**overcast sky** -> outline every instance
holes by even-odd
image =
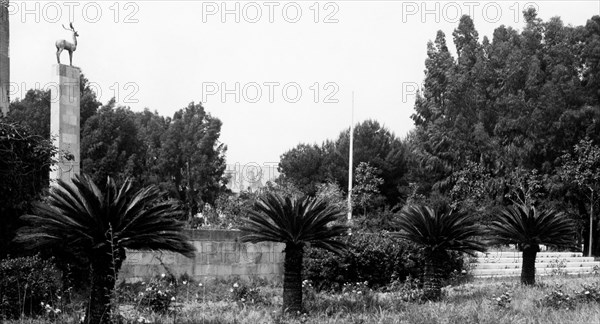
[[[411,119],[415,89],[422,83],[427,41],[435,38],[436,30],[443,30],[453,52],[452,33],[462,14],[470,14],[480,35],[491,37],[492,30],[503,23],[522,30],[524,22],[521,13],[526,6],[536,6],[540,17],[545,21],[554,16],[560,16],[565,24],[582,25],[594,15],[600,14],[600,1],[498,1],[494,2],[460,1],[293,1],[285,2],[263,1],[250,2],[238,1],[140,1],[58,2],[10,1],[11,37],[10,43],[12,98],[22,97],[29,88],[43,88],[50,81],[51,66],[56,63],[54,42],[58,39],[72,37],[60,26],[72,20],[80,36],[73,61],[94,84],[103,104],[115,95],[118,103],[138,112],[146,107],[167,117],[192,102],[203,102],[206,110],[223,121],[221,140],[228,146],[227,162],[233,164],[278,162],[281,154],[301,142],[316,143],[335,138],[351,121],[351,92],[355,93],[355,123],[369,118],[377,120],[399,136],[404,136],[413,126]],[[63,53],[62,62],[68,64],[68,53]]]

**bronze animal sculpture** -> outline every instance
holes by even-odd
[[[73,43],[69,42],[68,41],[63,39],[61,40],[57,40],[55,44],[57,49],[57,54],[56,52],[57,60],[58,64],[60,64],[60,54],[64,51],[62,50],[67,50],[69,54],[70,64],[71,67],[72,65],[72,60],[73,52],[76,50],[77,46],[77,37],[80,35],[75,30],[73,26],[73,23],[71,21],[70,25],[70,29],[65,27],[63,24],[63,28],[72,32],[73,34]]]

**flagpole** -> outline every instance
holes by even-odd
[[[351,117],[351,121],[349,139],[349,160],[348,175],[349,173],[348,180],[348,221],[352,221],[352,191],[353,169],[353,148],[354,116],[354,91],[352,91],[352,100]]]

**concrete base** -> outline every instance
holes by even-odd
[[[54,83],[51,89],[51,134],[54,144],[59,149],[58,162],[52,169],[50,173],[50,180],[69,180],[75,175],[80,173],[80,69],[76,67],[60,64],[54,64],[52,70],[52,75]]]

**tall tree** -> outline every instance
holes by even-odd
[[[141,164],[140,157],[143,153],[143,147],[137,135],[137,128],[134,113],[127,107],[115,107],[114,97],[93,116],[89,118],[83,131],[81,146],[82,171],[92,177],[93,181],[103,186],[108,176],[123,181],[127,178],[132,178],[138,180],[141,172]]]
[[[354,205],[362,210],[363,216],[367,216],[367,211],[371,211],[375,208],[381,207],[384,199],[380,192],[379,187],[384,183],[383,179],[379,177],[381,171],[365,162],[361,162],[356,168],[355,175],[356,182],[353,188],[352,198]]]
[[[423,91],[417,96],[413,118],[416,128],[410,135],[408,141],[411,152],[411,170],[409,178],[415,185],[417,195],[448,196],[458,194],[452,189],[465,180],[465,172],[474,164],[496,187],[487,192],[498,197],[490,199],[479,199],[480,203],[493,204],[503,200],[504,190],[509,190],[511,173],[516,169],[537,170],[544,179],[550,179],[560,163],[560,157],[586,136],[596,141],[600,140],[600,106],[597,99],[597,88],[592,88],[599,70],[596,50],[600,44],[599,19],[596,15],[583,27],[565,26],[558,17],[545,22],[538,18],[534,9],[524,11],[525,25],[522,32],[501,25],[495,29],[491,40],[485,36],[480,44],[472,19],[463,16],[453,34],[454,43],[457,49],[456,61],[448,52],[444,34],[438,31],[434,42],[429,42]]]
[[[37,89],[32,89],[27,91],[25,97],[21,99],[17,99],[10,104],[8,116],[9,120],[20,123],[26,126],[35,134],[41,136],[46,139],[50,139],[50,106],[51,104],[50,91],[44,91]]]
[[[162,140],[170,124],[170,118],[166,118],[160,115],[156,112],[151,112],[148,108],[143,111],[135,113],[135,120],[136,124],[138,141],[142,144],[143,148],[140,157],[140,161],[142,168],[140,176],[141,184],[148,185],[152,184],[157,185],[162,189],[167,191],[170,186],[171,180],[164,171],[160,169],[161,164],[160,160],[162,147]]]
[[[87,120],[96,113],[98,109],[102,106],[102,102],[98,101],[97,95],[94,91],[92,87],[92,83],[86,78],[84,74],[80,74],[80,129],[83,129]]]
[[[354,149],[353,168],[355,168],[362,162],[366,162],[381,171],[380,177],[384,180],[380,187],[381,194],[386,198],[386,203],[392,206],[402,202],[406,199],[401,188],[408,185],[406,177],[407,169],[407,150],[405,144],[393,133],[378,122],[373,120],[367,120],[354,127]],[[348,180],[349,130],[345,130],[339,136],[335,144],[335,148],[334,163],[330,164],[328,171],[331,173],[333,168],[339,168],[341,177],[336,179],[342,188],[347,188],[348,184]]]
[[[279,170],[283,177],[295,184],[310,195],[314,195],[319,184],[329,182],[334,182],[344,189],[348,187],[349,139],[349,129],[342,132],[335,141],[327,140],[321,146],[301,144],[295,148],[283,154],[279,166]],[[403,142],[385,127],[373,120],[367,120],[357,125],[354,129],[354,168],[364,161],[381,171],[380,176],[383,180],[380,189],[388,204],[394,205],[404,200],[403,192],[399,188],[408,186],[405,176],[407,172],[407,149]]]
[[[227,148],[219,139],[222,124],[220,120],[207,113],[201,104],[196,104],[192,102],[187,107],[176,112],[162,138],[162,143],[159,160],[161,172],[172,180],[171,185],[171,190],[182,201],[186,204],[189,218],[193,217],[205,203],[213,204],[219,192],[225,188],[226,180],[224,176],[225,166],[225,153]]]
[[[594,238],[594,234],[600,226],[600,224],[594,222],[595,217],[594,212],[594,207],[598,199],[600,188],[600,147],[593,144],[591,139],[582,139],[574,148],[574,154],[565,154],[563,157],[563,163],[558,172],[564,181],[574,184],[584,197],[588,199],[589,203],[589,210],[588,233],[586,250],[588,251],[588,256],[599,255],[600,248],[596,242],[599,242],[598,237]]]
[[[292,182],[303,192],[312,196],[317,192],[317,186],[325,181],[325,176],[323,168],[324,159],[324,155],[323,149],[315,144],[311,145],[307,144],[298,144],[296,147],[284,153],[281,157],[278,169],[282,174],[281,178],[286,179]]]

